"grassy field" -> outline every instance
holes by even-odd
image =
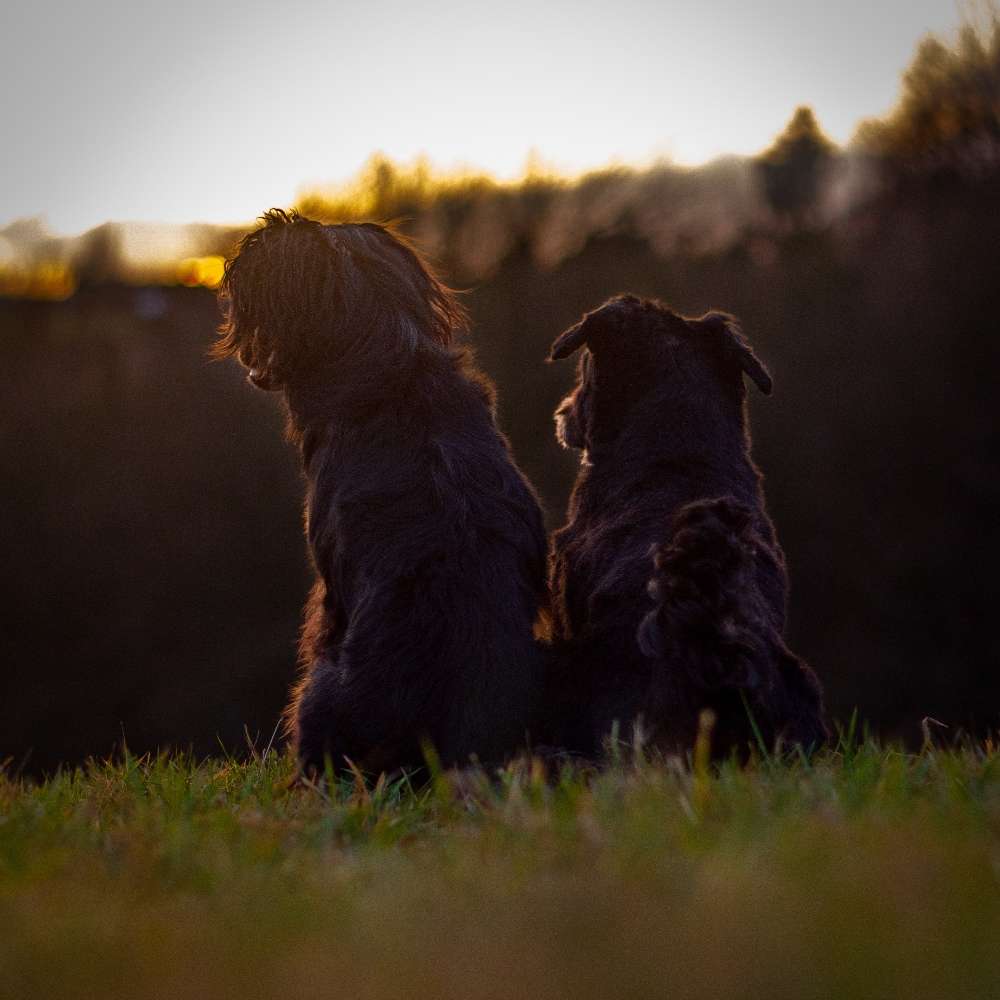
[[[392,998],[790,998],[1000,997],[1000,750],[990,744],[912,753],[847,739],[814,759],[756,759],[747,766],[618,761],[597,775],[568,770],[547,780],[539,764],[510,767],[497,781],[441,775],[423,788],[404,782],[287,791],[292,761],[275,753],[197,763],[180,755],[97,764],[35,784],[0,777],[0,996],[7,998],[299,997]]]

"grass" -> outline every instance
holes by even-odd
[[[1000,997],[1000,750],[988,743],[910,753],[845,736],[838,747],[815,757],[765,758],[710,769],[700,751],[693,763],[618,760],[598,775],[568,770],[550,780],[531,762],[510,767],[492,783],[479,774],[457,783],[443,774],[421,788],[405,781],[287,791],[291,759],[275,753],[197,762],[181,754],[98,763],[34,784],[0,776],[0,996],[116,998],[232,997],[459,998],[857,998]]]

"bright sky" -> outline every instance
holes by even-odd
[[[239,222],[250,220],[270,205],[288,205],[308,183],[347,180],[377,149],[402,162],[425,152],[438,167],[478,166],[503,177],[518,174],[533,148],[546,164],[569,170],[668,156],[692,164],[725,153],[754,153],[766,146],[800,103],[812,104],[825,131],[838,141],[848,140],[857,121],[890,108],[919,38],[930,30],[951,37],[960,19],[956,0],[502,0],[421,0],[149,2],[145,0],[26,0],[4,4],[0,17],[0,127],[4,140],[0,188],[0,226],[18,217],[43,214],[54,231],[70,234],[110,220]]]

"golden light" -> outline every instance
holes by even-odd
[[[48,261],[32,265],[18,264],[0,264],[0,297],[56,301],[61,301],[70,297],[77,289],[77,280],[72,268],[64,262]]]
[[[209,256],[186,258],[177,263],[176,278],[180,284],[190,287],[201,286],[211,288],[217,288],[223,278],[225,259],[221,256],[213,255]]]

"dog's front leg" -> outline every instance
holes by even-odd
[[[328,758],[336,769],[343,767],[345,762],[339,758],[335,746],[335,708],[338,698],[338,682],[336,676],[336,662],[324,654],[309,667],[296,693],[289,713],[293,740],[300,774],[308,778],[323,777]]]

